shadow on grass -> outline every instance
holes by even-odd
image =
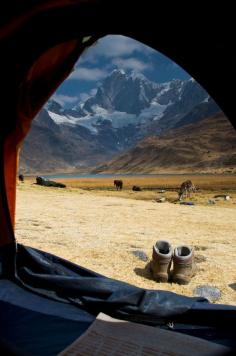
[[[136,275],[140,276],[149,280],[153,280],[151,272],[150,264],[152,263],[148,262],[144,268],[134,268],[134,273],[135,271]]]
[[[149,261],[145,266],[144,268],[134,268],[134,270],[135,274],[149,280],[153,280],[154,281],[151,271],[150,264],[151,266],[151,262]],[[201,255],[197,255],[196,257],[195,255],[195,262],[198,264],[206,261],[206,259],[205,257]],[[198,273],[200,272],[204,272],[204,267],[203,269],[198,267],[197,268],[196,272]],[[236,290],[236,283],[229,285],[232,289]]]
[[[206,261],[206,257],[202,255],[198,254],[199,255],[195,255],[195,262],[197,263],[201,263]]]
[[[229,284],[229,287],[233,289],[235,292],[236,290],[236,283],[231,283],[233,284]]]
[[[204,246],[197,245],[199,246],[194,246],[194,249],[197,251],[204,251],[208,249],[208,247]]]

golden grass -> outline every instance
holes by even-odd
[[[196,204],[207,205],[209,199],[213,199],[216,194],[229,194],[231,197],[236,191],[236,175],[185,175],[145,176],[121,176],[92,178],[72,178],[56,179],[54,180],[66,184],[68,190],[72,190],[81,189],[91,191],[96,194],[99,195],[118,197],[139,200],[154,200],[164,195],[168,201],[173,203],[177,202],[178,196],[177,192],[179,187],[184,180],[191,179],[198,189],[197,194],[192,194],[190,200],[196,203]],[[113,183],[114,179],[122,179],[123,183],[123,187],[122,191],[116,191]],[[217,204],[229,207],[234,206],[234,200],[231,199],[229,203],[225,204],[223,199],[218,199]],[[143,190],[140,192],[135,192],[131,190],[134,185],[140,186]],[[35,182],[35,178],[26,178],[27,181],[31,183]],[[163,194],[158,191],[163,189],[167,191]]]
[[[16,236],[19,242],[50,252],[110,277],[125,281],[143,288],[168,290],[181,294],[192,296],[195,287],[204,284],[215,286],[221,290],[222,296],[218,303],[236,304],[236,292],[232,287],[236,282],[236,221],[235,216],[236,200],[235,177],[224,176],[216,177],[192,177],[193,182],[201,187],[201,192],[196,193],[192,199],[197,203],[194,207],[169,203],[158,203],[153,200],[162,194],[155,191],[133,192],[127,188],[134,184],[147,187],[162,184],[169,187],[174,186],[187,177],[176,177],[162,177],[157,183],[153,177],[134,177],[130,178],[124,177],[125,190],[121,192],[115,191],[112,185],[112,179],[103,179],[98,181],[85,179],[75,180],[59,180],[65,182],[69,188],[63,189],[37,186],[28,178],[24,184],[17,184],[17,195]],[[186,287],[167,283],[157,283],[152,280],[149,268],[153,244],[160,239],[169,240],[174,247],[180,244],[187,244],[196,248],[197,274]],[[230,201],[218,200],[215,205],[208,205],[208,199],[213,197],[218,192],[229,192],[232,197]],[[144,262],[140,260],[131,253],[136,250],[142,250],[148,257],[148,261]],[[165,192],[168,200],[175,199],[176,192]],[[203,186],[207,189],[215,187],[217,190],[204,190]]]
[[[153,188],[155,189],[160,188],[164,189],[167,188],[174,188],[179,187],[181,183],[185,180],[189,179],[193,181],[195,185],[201,189],[214,190],[221,189],[225,190],[229,189],[232,190],[236,189],[236,175],[182,175],[170,176],[166,175],[162,176],[118,176],[118,177],[114,175],[114,177],[106,178],[108,177],[94,178],[76,178],[56,179],[56,181],[64,182],[66,184],[70,187],[80,188],[85,189],[106,189],[114,190],[113,179],[122,179],[124,184],[123,189],[128,191],[133,185],[137,185],[143,188]]]

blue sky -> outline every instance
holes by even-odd
[[[101,82],[113,69],[118,68],[128,71],[134,70],[143,74],[150,80],[159,83],[169,81],[173,79],[189,79],[190,77],[185,71],[174,62],[159,52],[133,39],[119,35],[109,35],[98,40],[96,44],[86,50],[76,64],[74,70],[64,83],[59,87],[54,95],[54,99],[65,105],[71,105],[80,99],[84,100],[91,95],[95,93],[97,88]]]

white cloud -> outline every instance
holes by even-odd
[[[87,93],[82,92],[82,94],[81,92],[79,96],[81,101],[83,102],[87,100],[87,99],[91,96]]]
[[[71,96],[60,94],[54,94],[53,97],[53,99],[59,103],[60,105],[64,106],[64,104],[67,104],[76,102],[78,99],[79,98],[75,96]]]
[[[91,47],[87,49],[81,57],[80,62],[90,62],[90,63],[95,61],[97,57],[103,57],[112,58],[125,56],[129,56],[136,51],[147,54],[156,51],[151,48],[131,38],[119,35],[109,35],[100,39]]]
[[[106,77],[108,73],[105,70],[97,68],[93,68],[79,67],[73,72],[71,74],[68,79],[69,80],[79,80],[96,81],[102,79]]]
[[[90,90],[90,95],[92,96],[96,95],[97,91],[97,88],[94,88]]]
[[[94,88],[90,90],[89,93],[83,92],[79,94],[79,97],[82,102],[84,102],[89,98],[92,96],[95,96],[97,92],[97,88]]]
[[[152,67],[150,63],[146,63],[142,61],[135,58],[116,58],[118,59],[113,59],[112,62],[113,64],[117,65],[117,67],[124,69],[132,69],[138,71],[142,71],[147,69],[151,69]]]

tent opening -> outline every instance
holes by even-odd
[[[186,245],[196,249],[197,274],[184,290],[178,285],[165,284],[163,288],[180,293],[191,295],[204,279],[206,284],[210,282],[222,292],[218,302],[233,303],[234,291],[230,286],[233,282],[234,271],[232,265],[222,259],[222,254],[227,250],[230,258],[234,259],[236,248],[233,239],[225,241],[225,230],[235,229],[234,219],[236,158],[236,142],[234,130],[219,107],[204,89],[187,72],[161,53],[130,38],[118,35],[108,35],[84,52],[67,79],[57,90],[37,115],[32,123],[31,129],[21,148],[18,175],[24,175],[24,182],[17,180],[16,238],[18,242],[52,253],[105,275],[143,287],[154,289],[159,287],[153,278],[150,268],[153,245],[159,240],[168,240],[173,246]],[[189,179],[196,189],[188,194],[179,195],[181,184]],[[65,184],[66,188],[46,186],[48,181]],[[42,177],[45,185],[37,184],[36,177]],[[114,180],[122,181],[122,187],[115,185]],[[222,281],[221,274],[226,269],[226,279]],[[228,252],[228,244],[235,247]],[[219,213],[216,219],[215,210]]]

